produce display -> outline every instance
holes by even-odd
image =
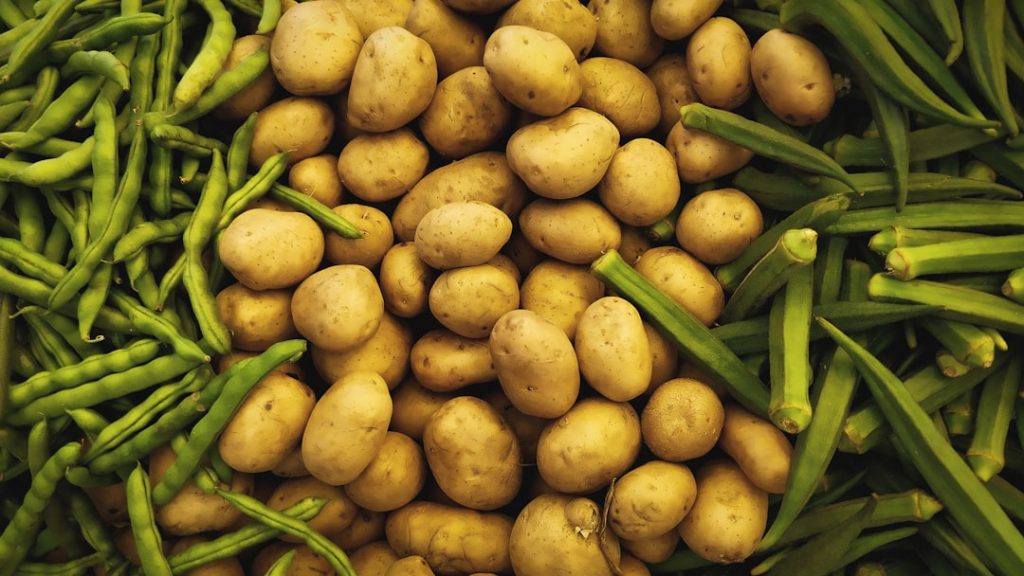
[[[1024,105],[1024,0],[0,0],[0,575],[163,575],[516,576],[1024,574]]]

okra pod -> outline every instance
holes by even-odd
[[[951,378],[955,378],[964,375],[975,367],[966,364],[958,360],[946,349],[939,349],[935,355],[935,363],[944,376]]]
[[[975,413],[975,399],[974,388],[959,396],[941,408],[941,414],[948,431],[950,435],[965,436],[970,435],[974,429]]]
[[[770,251],[753,266],[728,300],[721,316],[721,322],[726,323],[743,319],[755,312],[784,285],[790,275],[798,268],[812,264],[816,258],[818,233],[809,227],[784,232]]]
[[[813,266],[800,266],[791,273],[784,287],[774,296],[769,317],[769,355],[770,387],[769,416],[773,423],[783,431],[794,434],[804,430],[811,421],[812,411],[809,394],[812,376],[809,356],[810,332],[813,298]]]
[[[1024,305],[1024,267],[1010,271],[1005,281],[1001,286],[1001,292],[1005,297]]]
[[[1004,40],[1004,21],[1006,17],[1006,0],[964,0],[962,9],[964,45],[971,73],[976,81],[975,85],[998,116],[1009,135],[1014,136],[1019,133],[1015,112],[1009,96],[1006,72]],[[953,15],[956,16],[955,3],[949,0],[953,5]]]
[[[929,316],[918,318],[917,323],[926,330],[948,350],[956,360],[969,366],[982,367],[989,367],[995,359],[995,341],[990,335],[981,329],[971,324]]]
[[[1011,354],[1005,365],[987,378],[981,389],[971,444],[966,453],[966,458],[971,467],[982,481],[987,481],[1001,471],[1005,463],[1004,451],[1011,420],[1014,414],[1015,401],[1020,384],[1024,365],[1024,357],[1020,354]]]
[[[969,238],[929,245],[897,248],[889,252],[886,259],[887,271],[893,276],[901,280],[910,280],[919,276],[950,273],[992,272],[1010,270],[1024,266],[1024,234],[1004,236]]]
[[[982,234],[969,232],[942,230],[923,230],[898,225],[894,225],[883,229],[876,233],[868,240],[868,247],[880,254],[885,255],[895,248],[915,247],[948,242],[959,240],[988,237]]]
[[[938,317],[982,326],[986,326],[1016,334],[1024,334],[1024,305],[1018,304],[1006,298],[963,287],[922,280],[900,281],[880,273],[873,276],[869,283],[869,296],[875,300],[938,305],[944,308],[934,314]]]

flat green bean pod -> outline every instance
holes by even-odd
[[[189,155],[206,158],[215,150],[226,154],[226,146],[217,140],[199,135],[184,127],[163,123],[151,127],[148,132],[151,139],[160,146],[168,149],[181,151]]]
[[[173,95],[174,109],[184,110],[194,105],[204,92],[214,81],[217,75],[221,71],[233,44],[236,32],[231,15],[220,0],[196,0],[211,18],[211,29],[197,56],[185,71],[174,90]]]
[[[203,93],[193,105],[183,110],[176,110],[166,116],[163,121],[169,124],[178,125],[190,122],[208,114],[217,107],[248,86],[269,66],[269,52],[264,49],[260,49],[245,57],[234,67],[221,73]]]
[[[271,187],[270,193],[276,199],[281,201],[306,214],[333,233],[339,234],[344,238],[355,239],[362,238],[362,233],[358,228],[317,200],[307,195],[279,183],[274,183]]]
[[[34,66],[43,60],[40,56],[47,46],[59,35],[61,26],[74,14],[74,6],[82,0],[57,0],[54,4],[39,20],[29,33],[18,41],[14,46],[7,63],[0,68],[0,86],[16,86],[23,80],[24,76],[35,71]]]
[[[151,501],[151,493],[149,476],[139,463],[131,473],[125,485],[127,498],[127,506],[133,538],[137,548],[144,572],[148,576],[170,576],[172,572],[167,560],[162,551],[161,537],[155,521],[155,515]]]
[[[50,184],[69,179],[87,169],[90,166],[95,140],[91,135],[76,148],[59,156],[38,161],[19,168],[12,176],[12,180],[31,187],[44,187]]]
[[[168,20],[162,15],[142,12],[137,14],[120,15],[105,19],[95,26],[70,39],[55,41],[46,50],[47,58],[54,62],[61,62],[65,61],[78,51],[99,50],[125,41],[137,36],[146,36],[159,31],[167,24]]]

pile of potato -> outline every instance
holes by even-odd
[[[709,326],[717,322],[726,295],[709,268],[733,260],[762,230],[762,213],[745,193],[708,184],[751,161],[750,151],[677,123],[679,106],[696,101],[732,110],[756,93],[781,120],[799,126],[826,116],[834,99],[831,74],[822,53],[801,37],[773,30],[753,45],[735,21],[715,15],[722,0],[592,0],[310,0],[288,3],[273,37],[247,36],[237,39],[229,66],[255,50],[269,48],[272,70],[218,111],[231,122],[259,111],[250,159],[253,169],[278,151],[290,151],[289,185],[330,206],[365,232],[357,241],[324,232],[310,217],[263,199],[225,229],[218,254],[235,281],[217,294],[218,310],[233,333],[234,355],[220,359],[221,368],[286,338],[305,337],[312,350],[300,365],[284,365],[255,388],[219,439],[219,453],[235,472],[233,489],[254,493],[279,510],[311,494],[331,501],[310,524],[343,546],[360,576],[411,574],[515,574],[522,576],[642,574],[682,545],[715,562],[740,562],[754,551],[765,529],[769,495],[784,489],[791,447],[783,433],[720,396],[705,376],[678,361],[674,347],[627,301],[612,294],[587,270],[590,262],[608,249],[618,249],[646,277]],[[176,549],[244,522],[230,506],[192,486],[157,511],[157,523]],[[284,536],[243,565],[235,558],[204,574],[259,574],[295,544]],[[328,574],[326,562],[301,546],[289,574]],[[666,218],[676,219],[676,243],[652,245],[645,228]],[[123,493],[92,491],[112,522],[124,521]],[[149,459],[154,482],[175,457],[169,446]]]

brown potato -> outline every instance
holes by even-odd
[[[354,572],[360,576],[385,576],[390,565],[399,560],[399,554],[384,540],[366,544],[351,552],[349,556]]]
[[[369,339],[354,348],[341,352],[333,352],[313,346],[311,352],[313,363],[318,373],[325,382],[332,383],[349,373],[359,371],[370,371],[378,373],[385,381],[390,389],[395,388],[402,380],[407,372],[412,342],[411,327],[385,312],[377,329]]]
[[[636,66],[619,59],[604,57],[591,57],[581,63],[581,70],[583,77],[583,90],[577,105],[595,111],[607,117],[615,126],[625,140],[648,133],[658,125],[661,117],[661,111],[654,83]]]
[[[737,108],[748,99],[751,91],[750,66],[751,45],[745,31],[734,21],[725,17],[713,17],[702,24],[689,39],[686,51],[687,67],[691,74],[693,85],[702,102],[708,106],[729,110]]]
[[[652,359],[645,329],[639,311],[628,301],[615,295],[598,299],[589,306],[580,318],[574,343],[581,373],[585,381],[604,397],[617,402],[626,402],[643,394],[649,386],[652,369]]]
[[[437,273],[420,259],[412,242],[402,242],[392,246],[382,259],[379,270],[380,285],[386,308],[395,315],[402,318],[413,318],[424,312],[428,306],[429,291]]]
[[[514,0],[446,0],[446,3],[454,9],[464,13],[473,14],[490,14],[501,10],[516,1]]]
[[[506,573],[511,569],[508,546],[513,520],[506,515],[495,513],[482,513],[464,508],[423,501],[415,501],[389,514],[385,527],[388,542],[400,556],[418,555],[424,557],[437,574],[452,575],[482,572]]]
[[[706,191],[694,197],[685,204],[676,223],[676,238],[682,248],[703,262],[709,264],[724,264],[737,258],[763,230],[762,214],[757,204],[743,192],[733,187]]]
[[[640,539],[634,540],[620,539],[622,546],[632,554],[642,561],[650,564],[662,562],[668,559],[676,549],[680,541],[680,537],[677,530],[674,529],[662,535],[648,539]]]
[[[400,559],[392,564],[386,572],[386,576],[435,576],[429,565],[423,557],[416,555],[412,555]]]
[[[626,143],[615,152],[604,175],[599,184],[598,193],[602,204],[623,224],[639,227],[650,226],[671,213],[679,201],[681,189],[673,153],[657,142],[647,138],[636,138]]]
[[[607,250],[617,248],[621,241],[621,227],[613,216],[599,203],[583,198],[560,201],[539,198],[527,205],[520,214],[519,221],[522,232],[531,245],[547,255],[572,264],[589,264]]]
[[[675,160],[679,177],[685,183],[703,183],[734,172],[747,164],[753,157],[753,152],[746,148],[707,132],[685,128],[677,119],[667,136],[666,147]]]
[[[590,304],[603,296],[605,291],[603,283],[591,274],[588,267],[570,264],[552,259],[544,259],[532,268],[523,282],[521,288],[521,308],[534,312],[544,319],[562,329],[571,340],[575,338],[579,319]]]
[[[263,547],[253,560],[251,574],[265,574],[276,560],[291,550],[295,550],[296,554],[288,571],[288,576],[320,576],[333,572],[330,563],[324,558],[305,545],[291,544],[280,542],[275,542]]]
[[[720,439],[719,445],[739,466],[750,481],[760,489],[771,494],[781,494],[785,492],[792,457],[793,447],[784,433],[771,422],[759,417],[736,405],[730,404],[725,407],[725,419]]]
[[[184,572],[184,576],[245,576],[244,568],[237,558],[233,557],[229,557],[212,561],[190,570]],[[170,548],[168,556],[173,555],[183,552],[192,546],[197,544],[209,542],[209,540],[205,538],[197,536],[189,536],[178,540]]]
[[[270,103],[277,88],[277,83],[272,68],[268,66],[254,81],[218,106],[214,112],[216,116],[229,120],[241,120],[246,118],[251,114],[264,108]],[[271,46],[271,40],[268,36],[252,34],[236,38],[224,64],[223,73],[234,68],[249,55],[261,49],[269,51]]]
[[[336,264],[351,264],[360,265],[373,269],[380,263],[386,253],[394,245],[394,236],[391,223],[386,213],[374,207],[360,204],[343,204],[333,208],[332,211],[352,223],[362,234],[362,238],[348,239],[334,233],[325,234],[325,256],[329,263]]]
[[[386,517],[385,513],[359,509],[353,521],[348,527],[332,536],[331,540],[345,551],[353,551],[370,543],[384,538],[384,525]]]
[[[655,31],[659,36],[668,40],[680,40],[690,35],[716,12],[724,0],[653,0],[651,11],[651,22]]]
[[[661,108],[661,119],[658,126],[658,132],[666,135],[673,125],[679,123],[680,116],[679,111],[682,106],[695,102],[699,102],[699,98],[694,90],[684,54],[674,53],[666,53],[659,58],[644,71],[655,85]]]
[[[536,463],[536,448],[540,435],[548,421],[541,418],[524,414],[515,407],[500,388],[493,388],[482,396],[502,417],[512,429],[518,439],[522,463],[525,467]]]
[[[440,274],[431,287],[428,298],[429,310],[444,327],[461,336],[468,338],[486,338],[501,315],[519,307],[519,287],[514,276],[506,270],[490,263],[447,270]]]
[[[486,69],[482,66],[472,66],[457,71],[440,81],[430,104],[418,120],[423,137],[437,153],[450,158],[461,158],[486,149],[492,145],[512,127],[513,108],[496,89]]]
[[[318,98],[293,96],[276,101],[260,110],[255,123],[249,157],[249,165],[256,170],[270,157],[281,152],[289,152],[288,163],[292,165],[304,159],[318,155],[325,149],[334,131],[334,119],[333,112],[327,104]],[[333,0],[317,0],[329,4]]]
[[[435,90],[438,78],[435,58],[429,43],[402,27],[390,26],[375,31],[366,38],[355,64],[348,96],[347,121],[358,129],[377,133],[386,132],[400,128],[419,116],[428,106]]]
[[[520,109],[542,116],[554,116],[560,114],[571,106],[579,99],[582,89],[582,78],[580,68],[573,50],[560,38],[554,34],[525,26],[511,25],[497,28],[491,34],[485,46],[483,64],[490,75],[494,85],[505,98]]]
[[[835,101],[835,92],[832,75],[827,59],[818,47],[802,36],[784,31],[780,28],[766,32],[755,44],[750,55],[751,73],[757,92],[768,108],[783,121],[796,126],[805,126],[819,122],[828,115]]]
[[[652,373],[648,392],[653,391],[656,387],[669,380],[676,374],[679,362],[679,355],[675,344],[651,324],[644,322],[644,328],[647,336],[652,358]]]
[[[466,67],[482,65],[486,36],[482,27],[473,20],[462,15],[448,7],[442,0],[415,0],[404,27],[429,43],[435,55],[439,78],[443,78]]]
[[[654,538],[673,530],[689,512],[697,496],[695,479],[689,468],[684,465],[655,460],[652,460],[631,470],[616,481],[609,506],[609,525],[618,536],[625,539],[647,539]]]
[[[642,254],[653,247],[652,241],[648,235],[646,228],[625,225],[621,227],[622,231],[622,239],[618,250],[624,261],[631,265],[637,261]]]
[[[423,452],[418,443],[411,438],[398,432],[388,431],[382,445],[377,453],[360,475],[344,486],[345,493],[359,506],[371,511],[384,512],[397,509],[412,501],[423,488],[427,474],[427,467]]]
[[[735,463],[727,459],[716,459],[702,464],[696,471],[697,497],[692,509],[679,526],[679,534],[690,549],[704,559],[718,563],[735,563],[745,561],[756,549],[766,529],[768,506],[768,495],[750,482]]]
[[[546,576],[551,574],[599,576],[611,576],[618,572],[613,568],[619,565],[620,548],[618,540],[613,533],[601,532],[602,516],[600,507],[593,501],[586,498],[557,494],[539,496],[529,502],[518,515],[512,531],[509,547],[513,569],[517,576]]]
[[[678,462],[697,458],[709,452],[716,444],[721,434],[724,421],[724,411],[721,401],[711,388],[699,381],[685,378],[677,378],[668,381],[655,388],[642,412],[641,425],[644,443],[658,458],[671,462]]]
[[[366,267],[357,265],[336,265],[324,269],[309,276],[295,290],[292,300],[292,316],[297,330],[314,345],[327,350],[343,352],[359,346],[371,338],[378,329],[384,314],[382,294],[374,276]]]
[[[579,2],[562,2],[546,0],[518,0],[507,9],[498,20],[496,27],[511,25],[522,25],[554,34],[563,40],[570,48],[576,56],[577,60],[582,61],[590,52],[596,39],[597,31],[597,21],[594,15]]]
[[[445,329],[436,329],[428,332],[422,336],[413,344],[410,356],[411,371],[420,385],[429,390],[437,392],[452,392],[471,385],[496,380],[497,374],[491,356],[488,340],[466,338]]]
[[[329,537],[339,534],[350,526],[355,520],[358,510],[357,506],[348,496],[342,488],[325,483],[311,476],[281,481],[267,499],[266,505],[273,510],[281,511],[308,497],[317,497],[325,499],[327,503],[321,511],[307,523],[311,528]],[[283,533],[279,538],[288,542],[300,542],[300,538]]]
[[[651,23],[651,0],[591,0],[587,5],[598,21],[598,29],[594,46],[602,55],[623,60],[640,68],[648,66],[661,54],[664,43],[662,39],[656,35]]]
[[[503,211],[485,202],[469,201],[444,204],[426,213],[417,225],[414,243],[420,259],[432,267],[442,270],[483,264],[494,258],[509,239],[512,231],[512,221]]]
[[[340,0],[356,21],[364,39],[378,29],[390,26],[403,26],[409,13],[413,6],[413,0]]]
[[[276,476],[286,478],[295,478],[309,476],[309,472],[306,468],[302,460],[301,453],[301,444],[296,444],[276,466],[270,472]]]
[[[302,281],[315,271],[321,262],[324,250],[323,232],[312,218],[300,212],[280,212],[258,208],[243,211],[225,228],[218,242],[218,254],[226,269],[243,285],[253,290],[267,290],[291,287]]]
[[[621,558],[619,567],[621,572],[621,576],[651,576],[651,573],[646,564],[637,558],[624,553]]]
[[[339,178],[336,167],[338,159],[334,154],[321,154],[303,160],[293,165],[288,172],[288,186],[315,199],[326,206],[332,208],[340,204],[344,192],[344,188]]]
[[[671,246],[659,246],[645,252],[635,264],[635,269],[681,306],[706,325],[712,325],[724,309],[724,290],[707,267],[681,249]]]
[[[214,530],[223,530],[233,525],[242,518],[242,514],[228,502],[216,494],[207,494],[189,480],[168,503],[155,508],[155,520],[164,534],[180,536],[191,535]],[[151,453],[149,457],[148,469],[151,485],[157,485],[167,470],[176,460],[175,454],[168,444]],[[238,472],[234,474],[230,488],[232,492],[250,494],[253,488],[253,475]]]
[[[226,287],[217,294],[216,299],[219,316],[231,333],[232,346],[237,349],[259,352],[264,350],[274,343],[295,337],[297,333],[291,315],[291,291],[285,289],[255,291],[239,283],[235,283]]]
[[[418,440],[422,438],[422,432],[433,413],[448,400],[452,398],[451,394],[435,392],[422,387],[413,377],[407,377],[393,392],[393,414],[391,424],[392,429]]]
[[[342,149],[338,158],[337,171],[341,181],[348,191],[365,202],[383,202],[399,197],[411,189],[425,174],[429,158],[429,149],[409,128],[401,128],[394,131],[377,134],[360,134],[351,139]]]
[[[335,94],[345,89],[351,80],[359,48],[364,41],[354,16],[339,2],[324,0],[307,0],[282,14],[274,31],[270,54],[271,66],[277,79],[286,90],[295,96],[310,96]]]

